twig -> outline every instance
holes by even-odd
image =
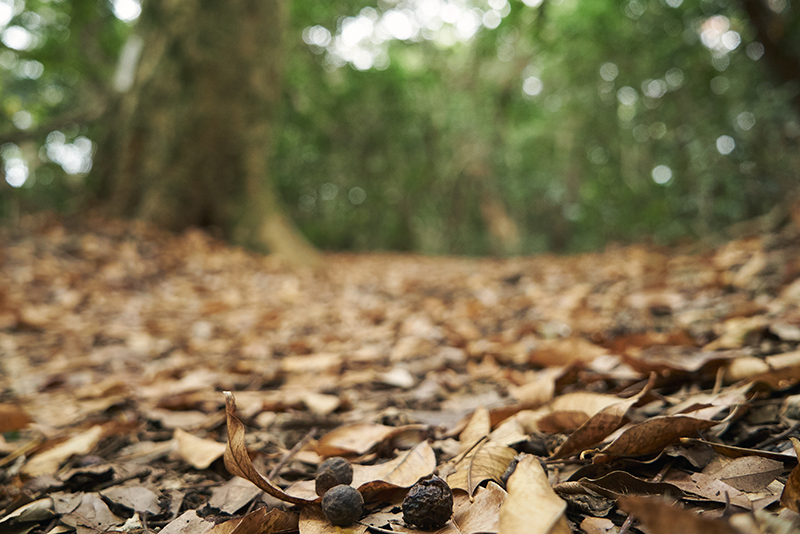
[[[272,480],[278,473],[294,456],[305,445],[315,436],[318,428],[314,427],[298,442],[284,456],[274,467],[270,472],[267,477],[268,480]]]
[[[764,441],[756,446],[757,449],[762,449],[767,446],[771,445],[777,442],[782,440],[792,433],[799,429],[800,429],[800,421],[797,421],[790,427],[784,431],[769,438]]]
[[[650,482],[656,483],[661,482],[669,470],[672,466],[673,462],[671,459],[670,461],[666,463],[655,477]],[[631,527],[634,517],[632,513],[629,513],[624,522],[620,528],[617,534],[626,534]]]
[[[144,530],[146,534],[150,534],[150,530],[148,526],[147,519],[148,512],[146,510],[142,512],[141,513],[141,517]]]

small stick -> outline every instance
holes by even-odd
[[[273,479],[284,466],[289,463],[289,462],[299,450],[309,442],[317,434],[317,428],[314,427],[298,442],[284,456],[274,467],[270,472],[267,477],[268,480]]]

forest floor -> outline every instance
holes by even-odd
[[[800,227],[790,222],[777,232],[734,241],[697,253],[643,246],[616,246],[592,255],[483,259],[383,254],[327,254],[322,270],[292,271],[275,259],[232,248],[197,230],[174,236],[136,223],[98,220],[69,224],[49,218],[27,220],[20,229],[0,231],[0,534],[134,532],[177,534],[223,534],[417,532],[400,507],[409,486],[436,471],[454,491],[454,514],[438,533],[567,533],[787,533],[800,531],[800,470],[797,466],[800,428]],[[333,527],[322,513],[314,489],[315,470],[324,457],[346,456],[354,466],[353,482],[366,500],[358,521],[348,529]]]

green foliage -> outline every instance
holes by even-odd
[[[414,2],[340,0],[331,3],[294,0],[287,35],[285,106],[272,163],[279,189],[294,218],[314,244],[329,249],[391,249],[441,253],[480,254],[595,249],[612,240],[652,239],[661,244],[718,230],[731,223],[765,213],[794,189],[800,165],[798,115],[790,104],[798,87],[780,86],[767,68],[746,15],[733,0],[592,0],[546,0],[534,8],[518,0],[490,2],[503,16],[493,29],[482,27],[471,40],[444,39],[440,30],[406,40],[384,39],[370,69],[359,70],[333,53],[333,46],[302,42],[311,27],[326,28],[334,40],[360,14],[376,23],[387,13]],[[35,29],[41,43],[27,51],[0,51],[0,122],[9,123],[17,112],[25,109],[39,126],[70,111],[108,102],[108,88],[115,61],[129,27],[113,18],[108,5],[98,1],[50,2],[30,0],[10,23],[23,25],[31,12],[48,21]],[[36,178],[19,191],[38,205],[68,207],[82,181],[45,159],[36,165]],[[53,127],[64,133],[64,142],[93,134],[91,121],[80,119]],[[800,30],[797,8],[788,4],[778,17],[787,31]],[[39,61],[44,74],[32,80],[20,75],[20,61]],[[33,159],[49,130],[31,137]],[[0,129],[0,139],[16,135],[16,128]],[[482,0],[470,4],[488,13],[492,9]],[[40,169],[49,169],[50,180],[39,179]]]

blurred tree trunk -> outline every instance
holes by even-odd
[[[137,217],[168,229],[180,230],[190,226],[219,227],[227,237],[239,243],[265,247],[296,264],[316,263],[318,255],[284,214],[270,176],[269,161],[280,100],[283,53],[282,37],[285,16],[283,0],[229,0],[223,3],[198,0],[175,0],[168,2],[145,1],[138,29],[143,45],[131,88],[126,89],[117,78],[118,90],[125,91],[109,125],[110,136],[101,145],[97,160],[107,207],[114,215]]]

